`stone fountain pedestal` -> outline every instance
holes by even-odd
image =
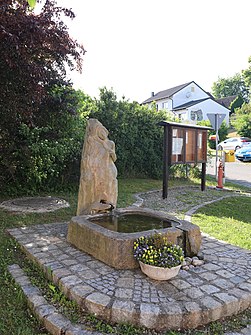
[[[68,225],[67,241],[74,245],[79,249],[93,256],[104,263],[117,269],[133,269],[139,267],[138,263],[133,256],[133,244],[136,239],[143,235],[147,236],[152,234],[153,230],[144,231],[133,233],[123,233],[107,229],[93,222],[96,219],[108,214],[98,214],[96,215],[86,215],[73,217]],[[158,218],[162,220],[169,220],[171,223],[171,228],[157,229],[156,231],[164,234],[170,243],[179,245],[183,248],[185,255],[191,257],[198,254],[201,243],[201,235],[199,227],[187,221],[178,219],[160,212],[147,209],[142,209],[135,207],[115,210],[112,215],[125,215],[140,214],[147,217]]]

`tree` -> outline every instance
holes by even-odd
[[[244,101],[242,97],[241,96],[237,96],[231,103],[229,107],[231,111],[231,113],[234,113],[236,109],[240,108],[243,105]]]
[[[247,104],[243,104],[242,107],[236,110],[235,115],[232,116],[231,122],[237,131],[240,136],[248,137],[251,138],[251,103]]]
[[[251,89],[251,55],[248,60],[249,66],[247,69],[242,71],[242,74],[245,81],[246,86],[250,88],[248,89]]]
[[[0,92],[0,102],[5,104],[11,101],[11,115],[15,116],[19,115],[30,118],[35,111],[46,94],[46,87],[49,83],[61,81],[65,81],[66,77],[65,63],[72,69],[76,69],[81,70],[82,62],[81,56],[85,53],[84,48],[75,41],[69,37],[68,30],[61,18],[63,14],[70,18],[74,18],[74,13],[67,9],[56,7],[54,0],[47,0],[40,14],[36,15],[30,11],[28,4],[23,0],[8,0],[2,5],[0,15],[0,67],[2,88]]]
[[[46,127],[47,117],[43,118],[45,124],[41,125],[41,104],[51,99],[51,90],[54,85],[70,85],[66,76],[66,65],[71,69],[81,70],[82,64],[82,57],[85,52],[84,48],[69,36],[68,29],[62,20],[63,15],[74,19],[74,13],[70,10],[57,7],[55,0],[46,0],[40,14],[35,15],[25,0],[6,0],[1,6],[0,17],[0,69],[1,77],[0,100],[0,175],[3,182],[18,182],[17,171],[21,172],[19,167],[25,159],[29,158],[29,151],[22,134],[25,125],[31,131],[38,127]]]
[[[242,75],[237,73],[233,77],[225,78],[221,78],[219,77],[217,81],[213,83],[212,89],[212,93],[215,98],[222,98],[224,97],[236,95],[242,97],[244,101],[248,102],[249,89],[245,82],[245,81]]]

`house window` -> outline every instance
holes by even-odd
[[[168,102],[163,102],[162,104],[162,108],[167,110],[168,108]]]
[[[191,92],[194,92],[195,91],[195,87],[193,85],[191,88]]]

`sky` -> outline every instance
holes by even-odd
[[[78,40],[87,51],[84,57],[82,74],[70,73],[75,88],[81,89],[87,94],[93,97],[99,97],[99,88],[106,86],[109,89],[113,88],[119,99],[123,96],[130,101],[136,101],[141,102],[150,97],[152,92],[158,92],[193,80],[205,90],[210,92],[212,85],[219,77],[224,78],[230,77],[248,67],[248,59],[251,54],[251,26],[250,22],[251,0],[125,0],[58,0],[58,5],[72,8],[76,15],[76,19],[67,22],[71,36]]]

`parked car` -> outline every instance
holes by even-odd
[[[251,143],[250,143],[246,145],[236,151],[235,156],[238,160],[243,161],[251,161]]]
[[[229,138],[223,141],[218,144],[218,149],[221,150],[233,150],[235,151],[240,148],[247,144],[251,143],[251,139],[246,137],[232,137],[234,138]]]

